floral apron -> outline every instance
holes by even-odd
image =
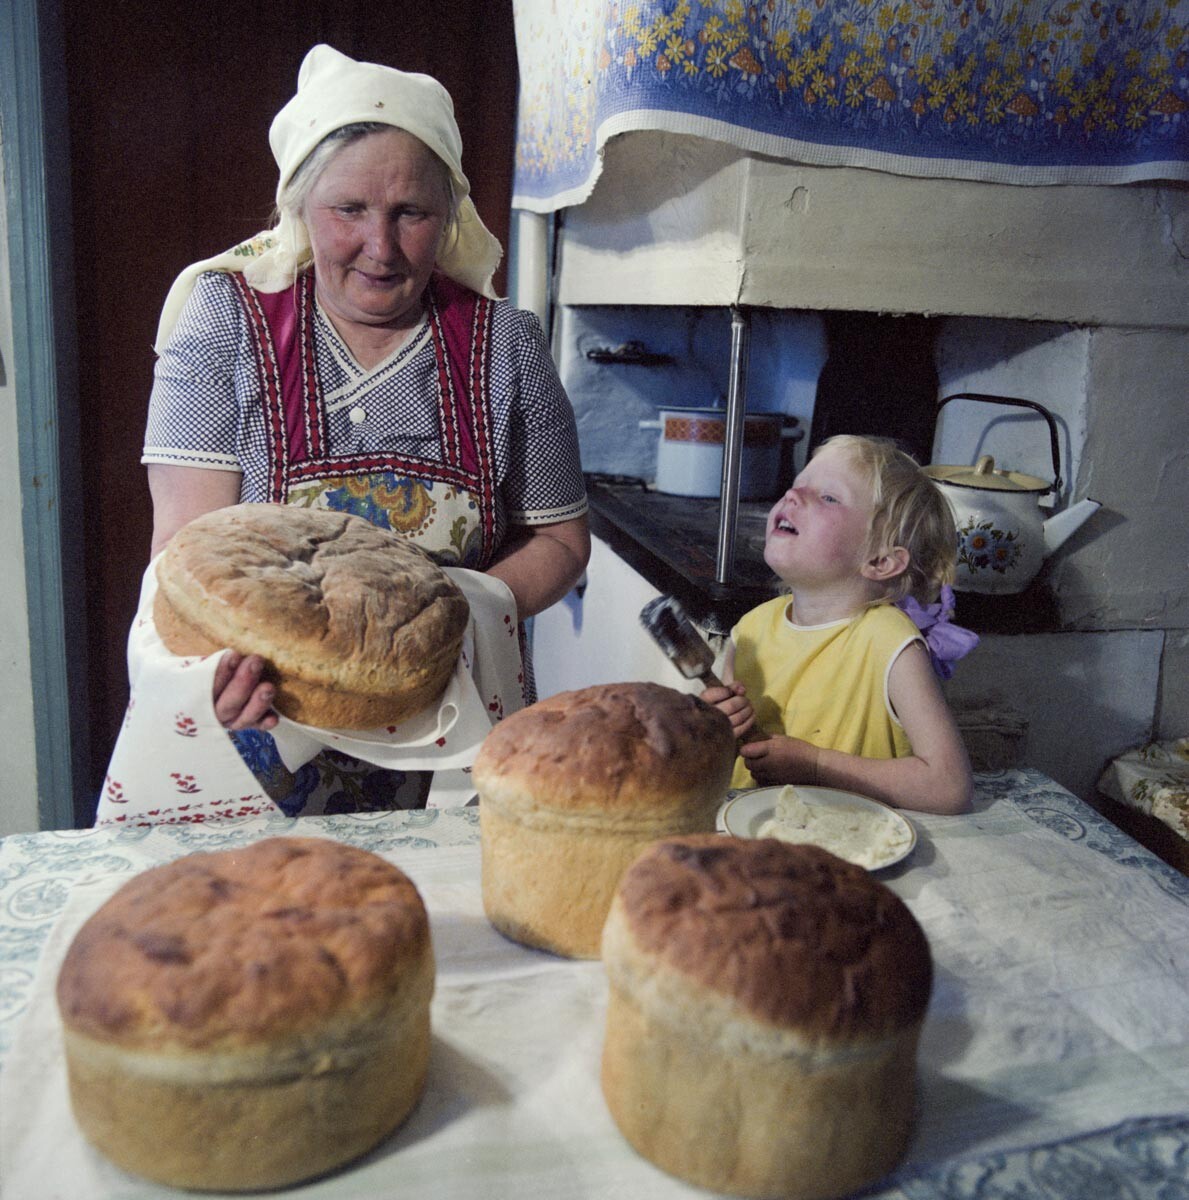
[[[424,298],[437,370],[441,461],[416,456],[380,453],[333,455],[329,453],[323,395],[315,364],[313,272],[306,271],[292,287],[277,293],[255,292],[239,274],[232,274],[250,325],[262,391],[268,446],[268,502],[327,508],[362,516],[413,541],[441,565],[484,570],[494,555],[496,483],[488,383],[493,302],[440,275],[434,277]],[[286,813],[420,807],[428,791],[430,774],[384,770],[328,750],[292,774],[283,766],[271,736],[255,730],[233,735],[241,755],[273,799]]]

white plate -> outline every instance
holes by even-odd
[[[796,790],[799,797],[809,805],[866,810],[902,825],[909,840],[891,851],[888,856],[869,869],[882,869],[905,859],[915,848],[917,837],[916,827],[898,811],[859,794],[828,788],[797,785]],[[777,798],[783,789],[777,786],[742,792],[725,803],[718,813],[718,829],[737,837],[756,838],[763,824],[774,816]]]

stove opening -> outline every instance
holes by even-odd
[[[930,463],[936,422],[939,381],[935,360],[935,347],[940,319],[925,316],[833,311],[822,314],[826,330],[827,356],[817,383],[807,454],[831,436],[845,433],[890,438],[922,464]]]

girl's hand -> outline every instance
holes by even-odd
[[[818,747],[806,741],[781,735],[773,735],[761,740],[740,745],[739,751],[746,766],[759,785],[794,784],[813,785],[818,783]]]
[[[738,682],[717,687],[708,687],[699,696],[704,702],[714,705],[728,717],[736,738],[741,737],[755,725],[755,716],[754,711],[746,697],[744,685]]]
[[[266,731],[277,726],[278,716],[271,708],[275,695],[273,684],[261,680],[265,662],[260,655],[243,656],[230,650],[224,654],[217,667],[213,684],[213,694],[215,715],[227,730],[241,730],[250,728]]]

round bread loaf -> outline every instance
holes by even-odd
[[[735,755],[735,739],[726,716],[693,695],[651,683],[619,683],[557,694],[506,718],[485,738],[472,772],[480,800],[483,899],[487,916],[497,930],[516,941],[572,957],[598,958],[603,923],[622,872],[648,842],[667,835],[711,830],[727,789]]]
[[[664,1170],[704,1188],[745,1196],[817,1200],[848,1195],[878,1179],[899,1162],[913,1123],[917,1040],[930,994],[932,971],[929,943],[913,915],[892,891],[858,868],[817,847],[712,835],[660,841],[644,851],[623,877],[605,926],[602,951],[610,986],[601,1085],[614,1121],[637,1151]]]
[[[398,869],[370,852],[318,838],[271,838],[242,849],[194,854],[133,877],[84,924],[69,947],[57,983],[72,1107],[85,1137],[117,1165],[132,1173],[176,1187],[229,1191],[280,1187],[322,1174],[369,1151],[405,1118],[422,1092],[428,1063],[434,961],[426,912],[414,884]]]
[[[204,514],[180,529],[167,544],[158,562],[154,620],[165,647],[177,655],[209,654],[225,648],[265,657],[268,677],[276,684],[276,710],[295,721],[324,728],[365,729],[399,723],[438,700],[454,671],[469,615],[468,602],[453,582],[425,553],[396,534],[351,514],[270,504],[242,504]]]

